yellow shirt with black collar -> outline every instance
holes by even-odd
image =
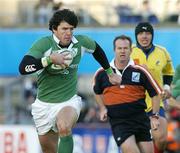
[[[163,75],[169,75],[173,76],[174,74],[174,70],[170,55],[169,54],[166,49],[160,46],[156,45],[155,46],[154,50],[152,50],[148,56],[142,51],[143,50],[137,47],[138,46],[133,46],[132,49],[131,57],[135,62],[136,64],[145,65],[146,65],[148,69],[151,73],[154,78],[159,84],[163,89]],[[150,97],[147,92],[146,95],[146,101],[147,107],[146,111],[148,112],[151,111],[152,107],[152,102]],[[160,106],[164,107],[163,106],[163,103],[161,100]]]

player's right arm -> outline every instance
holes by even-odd
[[[160,99],[160,95],[156,95],[152,97],[152,114],[150,118],[152,130],[157,130],[160,124],[159,120],[157,119],[159,119],[159,115],[160,101],[161,97]]]
[[[168,51],[164,48],[162,48],[163,52],[164,52],[165,56],[164,60],[166,60],[166,65],[163,69],[163,85],[164,83],[163,90],[164,90],[163,99],[171,98],[170,97],[171,95],[170,86],[172,82],[174,73],[174,69],[171,57]]]
[[[66,55],[67,54],[63,54],[55,53],[55,52],[51,54],[51,55],[40,58],[38,58],[38,59],[30,55],[25,55],[21,62],[19,66],[19,72],[23,75],[30,74],[35,72],[52,64],[59,65],[60,65],[65,68],[67,66],[65,62],[65,61],[69,59]]]
[[[65,60],[68,60],[68,56],[65,54],[60,54],[56,52],[52,52],[50,40],[46,38],[48,37],[45,37],[38,40],[38,41],[33,44],[29,51],[23,58],[19,65],[19,71],[22,75],[31,74],[44,68],[51,64],[60,65],[63,67],[66,67]],[[46,53],[46,57],[45,55]]]
[[[43,66],[41,60],[42,59],[37,59],[32,56],[29,55],[25,55],[22,60],[20,64],[19,65],[19,70],[20,74],[24,75],[26,74],[30,74],[35,72],[43,68]]]
[[[103,102],[103,95],[101,94],[95,94],[95,98],[97,105],[98,103],[99,110],[100,120],[102,121],[106,121],[107,119],[107,110]]]
[[[44,53],[51,47],[48,39],[46,38],[48,37],[43,37],[35,42],[31,47],[28,52],[23,58],[19,65],[19,70],[20,74],[24,75],[33,73],[39,70],[40,70],[45,67],[51,62],[49,57],[45,58],[44,57]]]
[[[158,129],[160,123],[158,119],[159,119],[160,100],[163,92],[160,86],[154,79],[148,70],[142,66],[136,65],[136,69],[137,68],[141,71],[142,77],[141,77],[143,81],[142,82],[144,87],[148,92],[150,96],[152,99],[152,113],[150,118],[151,122],[151,126],[153,130],[157,130],[157,127]]]

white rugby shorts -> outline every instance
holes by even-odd
[[[52,130],[56,132],[59,130],[57,130],[56,121],[56,117],[58,113],[63,107],[68,106],[74,107],[77,113],[78,117],[79,117],[81,109],[83,104],[82,105],[81,97],[77,95],[75,95],[69,100],[64,102],[58,103],[49,103],[43,102],[38,99],[36,99],[34,103],[32,105],[32,110],[31,112],[34,120],[38,135],[43,135],[47,133],[48,131]]]

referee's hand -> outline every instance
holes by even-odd
[[[112,74],[108,75],[109,79],[110,82],[114,85],[120,85],[120,84],[122,80],[120,75],[116,74],[113,72]]]
[[[152,117],[150,117],[151,123],[151,129],[153,130],[157,130],[158,129],[160,124],[159,119]]]

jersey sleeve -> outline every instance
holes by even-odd
[[[38,40],[32,45],[27,54],[28,55],[32,56],[36,58],[42,58],[43,57],[45,52],[47,52],[51,48],[49,40],[45,38],[42,38]]]
[[[150,97],[153,97],[154,96],[162,93],[162,88],[160,86],[155,80],[150,73],[146,68],[140,66],[140,70],[142,75],[142,79],[144,86],[144,87],[147,91],[148,92]]]
[[[167,63],[165,67],[163,69],[163,75],[174,75],[174,69],[172,61],[170,55],[166,49],[164,49],[164,51]]]
[[[87,36],[82,35],[78,35],[77,38],[78,40],[81,44],[81,48],[82,52],[94,53],[92,52],[94,52],[96,48],[96,44],[94,40],[93,40]]]
[[[98,69],[94,75],[93,80],[93,90],[95,94],[102,94],[103,93],[102,82],[102,75],[103,69],[101,68],[99,69]]]

